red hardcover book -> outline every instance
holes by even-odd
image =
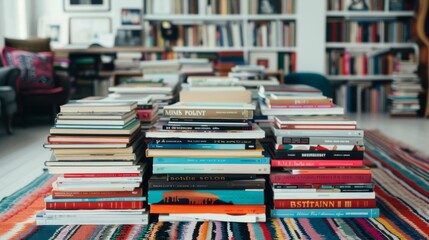
[[[304,209],[313,208],[315,209],[324,208],[332,209],[337,208],[376,208],[376,199],[301,199],[297,200],[274,200],[274,209]]]
[[[148,121],[152,120],[153,117],[155,112],[153,109],[143,109],[145,110],[141,109],[143,110],[136,110],[137,118],[141,121]],[[157,112],[157,109],[156,110]]]
[[[287,160],[275,159],[271,159],[271,166],[274,167],[363,167],[363,160]]]
[[[89,209],[142,209],[143,207],[143,201],[120,201],[116,202],[111,201],[107,202],[54,202],[46,203],[46,209],[49,210],[68,210]]]
[[[371,174],[300,174],[278,173],[271,173],[270,176],[271,183],[276,184],[309,184],[307,183],[314,184],[339,184],[362,183],[371,183]]]
[[[138,173],[82,173],[80,174],[63,174],[63,177],[66,178],[96,178],[101,177],[99,178],[114,177],[137,177],[141,175]]]
[[[293,52],[291,55],[291,70],[292,72],[296,72],[296,61],[297,55],[296,57],[296,52]]]
[[[142,209],[143,207],[143,201],[107,201],[103,202],[52,202],[46,203],[46,209],[49,210],[67,210],[90,209]]]
[[[116,197],[140,197],[143,195],[142,192],[142,188],[138,188],[133,191],[68,191],[52,190],[52,198],[56,199],[67,198],[111,198]]]

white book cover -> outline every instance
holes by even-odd
[[[260,128],[257,124],[253,124],[253,130],[232,131],[220,132],[209,132],[187,131],[173,131],[163,130],[159,128],[161,126],[156,127],[156,126],[152,128],[145,132],[146,138],[197,138],[220,139],[261,139],[265,137],[265,131]]]
[[[274,192],[274,199],[374,199],[375,197],[375,192],[314,192],[308,193],[310,192],[290,193],[282,193]]]
[[[364,131],[362,130],[297,130],[279,129],[276,127],[272,125],[271,128],[274,134],[279,137],[281,136],[288,137],[310,137],[308,136],[315,137],[363,137],[364,135]]]
[[[339,106],[335,106],[331,108],[286,108],[282,109],[278,108],[274,109],[269,108],[266,104],[261,104],[261,113],[264,115],[307,115],[305,116],[314,115],[343,115],[344,113],[344,108]]]
[[[200,103],[180,102],[175,103],[175,104],[167,106],[164,107],[164,110],[185,109],[208,109],[206,110],[215,109],[231,109],[250,110],[255,110],[256,106],[253,104],[248,104],[242,103],[244,104],[238,103]]]

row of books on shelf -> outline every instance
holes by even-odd
[[[415,63],[415,55],[413,49],[404,49],[400,50],[396,49],[376,50],[356,51],[344,49],[328,49],[325,55],[327,64],[326,67],[326,72],[330,75],[391,75],[399,71],[398,67],[400,62],[408,61],[411,63]]]
[[[334,18],[329,18],[327,21],[326,36],[326,42],[338,42],[361,43],[402,43],[410,41],[411,37],[411,20],[409,19],[394,20],[388,19],[361,19],[357,20],[353,19],[352,20],[348,19],[347,20]]]
[[[297,1],[295,0],[280,0],[274,1],[254,0],[248,0],[248,13],[251,14],[294,14],[296,10],[296,5]]]
[[[178,35],[177,40],[168,42],[161,36],[161,28],[160,24],[153,24],[145,23],[144,32],[145,30],[144,47],[161,47],[188,46],[198,47],[196,46],[205,47],[243,47],[243,42],[242,25],[237,22],[230,22],[225,24],[188,25],[181,25],[177,26],[178,30]]]
[[[268,22],[258,21],[249,22],[249,26],[248,30],[250,35],[249,36],[252,41],[251,46],[270,47],[289,47],[296,46],[296,27],[295,22],[273,21]]]
[[[234,14],[240,14],[241,10],[241,1],[239,0],[178,0],[145,0],[145,14],[153,15],[162,14],[198,14],[202,15],[211,14],[227,15]]]
[[[412,1],[400,0],[368,0],[364,1],[342,0],[327,0],[327,10],[330,11],[388,11],[410,11],[414,10],[415,1],[411,0]]]

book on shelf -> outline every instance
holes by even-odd
[[[184,1],[168,0],[145,0],[145,14],[154,15],[162,15],[174,14],[185,15],[189,14],[191,15],[195,14],[204,15],[220,15],[239,14],[241,7],[241,0],[188,0]]]
[[[296,46],[296,26],[295,22],[291,21],[250,21],[248,24],[248,29],[249,39],[251,39],[251,46],[258,47],[292,47]]]
[[[296,10],[296,4],[297,0],[249,0],[248,5],[248,13],[251,14],[294,14]]]

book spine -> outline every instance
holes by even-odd
[[[94,198],[115,197],[137,197],[142,196],[142,189],[140,188],[135,191],[81,191],[64,191],[52,190],[51,195],[52,193],[52,198],[56,199],[63,198]]]
[[[341,184],[364,183],[371,183],[371,174],[338,174],[334,175],[330,174],[326,174],[322,175],[318,174],[307,174],[303,175],[297,174],[282,174],[284,173],[276,174],[270,174],[270,179],[272,183],[285,184],[304,184],[308,183],[321,184]]]
[[[265,189],[265,182],[263,181],[258,182],[252,181],[241,181],[237,182],[229,181],[214,181],[186,182],[184,181],[178,182],[149,180],[149,184],[148,186],[149,190],[177,190],[200,189]]]
[[[157,139],[152,139],[151,144],[241,144],[252,145],[256,145],[256,140],[254,139],[177,139],[179,138],[172,139],[164,138],[161,138]]]
[[[274,167],[362,167],[363,165],[363,160],[345,160],[347,161],[341,160],[284,160],[272,159],[271,162],[271,166]]]
[[[270,104],[269,107],[274,108],[331,108],[335,106],[332,104]]]
[[[322,104],[332,104],[332,99],[276,99],[270,98],[268,101],[268,102],[271,106],[280,105],[304,105],[308,105],[317,104],[315,105]]]
[[[299,194],[295,193],[285,192],[274,192],[274,199],[371,199],[375,198],[375,192],[299,192]]]
[[[201,173],[214,174],[270,174],[270,164],[229,164],[225,165],[215,164],[206,164],[202,165],[196,164],[163,164],[157,165],[153,164],[153,174],[199,174]]]
[[[330,151],[353,151],[359,148],[360,149],[364,149],[364,146],[348,145],[337,145],[317,144],[318,145],[310,144],[306,145],[302,144],[276,144],[275,147],[276,151],[277,150],[300,151],[305,150]]]
[[[154,115],[154,111],[152,110],[137,110],[136,112],[137,116],[137,120],[138,119],[141,121],[148,121],[152,120],[152,119]]]
[[[275,158],[289,160],[309,160],[313,159],[324,160],[362,160],[364,157],[364,151],[297,151],[279,150],[275,150]]]
[[[270,163],[270,159],[269,157],[257,158],[175,158],[171,157],[173,158],[166,157],[168,158],[162,158],[156,157],[154,158],[153,159],[153,164],[159,165],[166,164],[268,164]]]
[[[277,209],[309,209],[307,208],[313,209],[324,208],[328,209],[343,208],[376,208],[376,199],[318,199],[314,200],[304,199],[298,199],[296,200],[274,200],[274,208]]]
[[[204,110],[190,109],[164,109],[164,117],[177,118],[215,118],[238,119],[253,119],[253,110],[245,110],[223,109],[208,109]]]
[[[97,178],[116,177],[138,177],[141,175],[138,173],[80,173],[72,174],[66,173],[68,174],[63,174],[63,177],[66,178]]]
[[[256,179],[256,175],[254,174],[218,174],[220,175],[212,174],[168,174],[167,177],[167,181],[175,182],[190,181],[220,181],[241,180],[249,180]]]
[[[345,137],[343,138],[337,137],[339,138],[333,137],[279,137],[276,139],[277,143],[288,144],[301,144],[305,145],[310,144],[317,145],[321,144],[340,145],[364,145],[364,141],[362,137],[354,138],[349,138]]]
[[[117,201],[119,202],[111,201],[107,201],[105,202],[56,202],[46,203],[46,209],[49,210],[68,210],[89,209],[142,209],[143,207],[143,201]]]
[[[150,144],[152,143],[148,144],[148,148],[157,149],[207,149],[214,150],[212,149],[225,150],[236,150],[255,149],[257,145],[241,144]]]
[[[179,118],[170,118],[169,123],[173,122],[179,124],[179,123],[183,123],[202,122],[206,122],[210,123],[215,122],[236,123],[248,123],[248,120],[242,119],[199,119],[185,118],[187,119]]]
[[[139,201],[143,201],[147,199],[144,197],[125,197],[127,198],[119,197],[112,197],[108,196],[110,197],[98,198],[83,198],[65,199],[61,199],[45,198],[45,202],[48,203],[54,202],[58,203],[73,202],[120,202]]]
[[[364,130],[338,130],[334,131],[326,130],[285,130],[275,129],[275,135],[278,137],[288,137],[292,136],[297,137],[306,137],[310,136],[319,137],[336,137],[334,138],[343,137],[358,137],[363,138],[364,134]]]
[[[264,190],[249,190],[251,191],[243,190],[212,190],[209,189],[205,190],[148,190],[148,204],[174,204],[195,205],[199,205],[203,204],[208,205],[213,205],[229,203],[230,204],[264,204]]]
[[[252,126],[190,126],[192,125],[184,126],[179,126],[163,125],[162,128],[164,130],[191,130],[210,131],[219,131],[238,130],[252,130]]]
[[[271,218],[374,218],[379,217],[379,208],[370,208],[368,209],[289,209],[271,210]]]
[[[213,205],[209,206],[205,205],[185,205],[167,204],[169,205],[161,204],[151,204],[151,213],[159,214],[186,213],[184,214],[191,213],[210,213],[217,214],[215,213],[224,214],[265,214],[265,205]]]

